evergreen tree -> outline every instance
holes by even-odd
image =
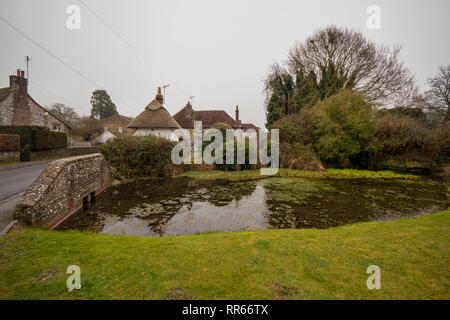
[[[311,72],[307,75],[302,72],[298,72],[296,77],[296,81],[295,92],[293,96],[292,106],[293,114],[299,111],[305,106],[310,106],[315,104],[318,100],[320,96],[317,83],[317,77],[315,73]]]
[[[280,118],[282,113],[280,105],[278,101],[278,94],[274,93],[271,98],[268,104],[267,105],[266,122],[266,126],[267,128],[271,128],[272,124]]]
[[[95,90],[92,95],[91,100],[92,109],[91,110],[91,115],[98,119],[103,119],[115,114],[118,114],[117,108],[106,91],[104,90]]]
[[[337,93],[341,89],[343,89],[346,83],[345,77],[339,74],[338,70],[337,70],[332,62],[325,66],[321,66],[321,79],[318,85],[319,90],[320,94],[320,99],[323,100]]]

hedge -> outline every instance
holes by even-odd
[[[63,148],[67,147],[67,138],[66,133],[50,131],[48,128],[39,126],[0,126],[0,133],[9,134],[16,134],[20,135],[20,143],[22,150],[26,144],[30,146],[32,151],[46,150],[50,149]]]
[[[3,152],[20,152],[21,148],[20,147],[20,135],[14,134],[0,134],[0,151]]]
[[[67,147],[67,138],[66,133],[62,132],[60,132],[50,131],[50,138],[49,145],[49,149],[54,149],[63,148]]]
[[[172,163],[171,158],[171,152],[176,143],[162,137],[152,135],[142,136],[120,135],[101,146],[101,152],[109,163],[114,167],[119,175],[126,178],[137,177],[162,177],[176,175],[182,173],[182,166],[177,166]]]

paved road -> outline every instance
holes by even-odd
[[[46,163],[39,162],[34,165],[30,163],[22,163],[11,165],[3,165],[0,171],[0,233],[13,219],[13,213],[16,203],[20,200],[21,196],[35,180],[45,168],[49,161],[45,161]],[[14,168],[14,166],[20,166],[26,165],[26,167]],[[6,168],[8,166],[11,168]]]
[[[29,187],[45,168],[48,164],[43,164],[34,166],[8,170],[0,171],[0,202],[22,192],[26,191],[28,187]]]

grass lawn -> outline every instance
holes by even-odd
[[[284,177],[315,178],[322,178],[326,179],[330,178],[343,179],[416,179],[418,176],[407,174],[400,174],[390,171],[372,171],[364,170],[342,169],[328,169],[324,171],[310,171],[302,170],[280,169],[275,176]],[[251,180],[269,177],[260,175],[260,170],[227,171],[214,170],[209,171],[193,171],[185,172],[177,177],[190,177],[203,180]]]
[[[150,238],[102,235],[76,231],[59,232],[30,227],[16,231],[0,241],[0,299],[203,299],[450,299],[450,208],[446,211],[412,219],[383,222],[360,223],[326,230],[276,230],[230,233],[214,233],[173,237]],[[65,282],[68,276],[65,272],[69,265],[78,265],[81,269],[82,288],[68,293]],[[367,267],[374,264],[381,268],[381,290],[370,290],[366,289]]]

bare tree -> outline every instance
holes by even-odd
[[[290,50],[286,65],[291,75],[314,72],[319,82],[325,71],[332,67],[342,87],[356,90],[375,105],[396,106],[407,104],[416,92],[414,77],[403,65],[399,60],[400,47],[396,46],[391,49],[382,45],[377,45],[373,42],[365,38],[361,32],[333,26],[329,26],[316,32],[305,41],[299,42]]]
[[[54,103],[53,105],[48,108],[48,111],[67,123],[72,124],[76,123],[80,118],[73,108],[64,104],[58,103]]]
[[[425,94],[427,99],[428,105],[429,110],[437,114],[445,121],[450,121],[450,65],[439,67],[438,75],[428,80],[428,84],[431,88]]]
[[[91,141],[103,133],[103,129],[101,121],[91,116],[89,117],[82,117],[77,123],[73,129],[72,134],[79,137],[84,141]]]

